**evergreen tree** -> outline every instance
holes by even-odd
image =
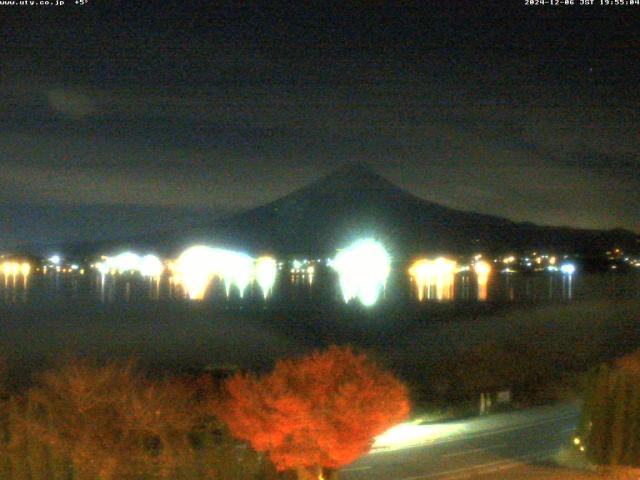
[[[628,430],[628,443],[622,458],[622,463],[626,465],[638,465],[640,457],[640,388],[636,387],[635,383],[631,381],[629,386],[630,388],[629,397],[629,415],[627,420]]]
[[[618,360],[612,368],[602,364],[587,393],[580,424],[577,433],[584,441],[588,458],[593,462],[600,465],[617,465],[640,466],[640,354],[636,353]]]
[[[586,440],[587,455],[595,464],[609,464],[611,404],[610,385],[610,376],[609,368],[604,364],[600,369],[593,391],[589,400],[590,408],[590,416],[587,421],[588,425],[588,433]]]
[[[629,403],[630,399],[628,384],[628,376],[621,372],[616,372],[612,377],[612,383],[611,387],[612,391],[611,443],[610,448],[610,463],[615,465],[623,463],[622,460],[625,450],[628,445],[627,433],[628,433],[627,423],[629,419],[630,407]]]

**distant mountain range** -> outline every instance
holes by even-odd
[[[590,254],[600,254],[614,246],[628,250],[640,250],[640,235],[620,229],[606,231],[544,226],[514,222],[500,217],[452,209],[420,198],[398,187],[361,162],[348,165],[321,179],[270,203],[204,225],[200,224],[181,231],[172,231],[143,236],[124,242],[94,244],[102,249],[129,246],[152,248],[162,253],[172,253],[197,241],[246,249],[256,254],[264,252],[281,255],[325,256],[361,237],[373,237],[380,240],[397,259],[419,254],[492,252],[523,251],[532,249]],[[89,241],[76,246],[76,253],[88,253],[93,248]]]

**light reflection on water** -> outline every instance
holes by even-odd
[[[449,276],[435,276],[417,286],[415,278],[397,273],[389,278],[381,302],[401,302],[419,304],[457,302],[537,302],[542,303],[607,298],[640,298],[640,273],[619,274],[615,273],[563,275],[558,273],[503,273],[493,272],[487,275],[478,275],[471,271]],[[103,275],[93,271],[84,275],[76,273],[68,274],[52,271],[45,275],[37,273],[28,275],[0,275],[0,302],[6,304],[44,302],[55,300],[68,302],[83,301],[96,301],[104,303],[123,302],[186,301],[188,297],[182,286],[167,274],[159,278],[145,278],[138,274]],[[302,271],[294,273],[279,271],[273,290],[273,296],[265,299],[262,289],[256,282],[250,284],[242,298],[237,288],[232,288],[227,298],[224,282],[214,278],[205,293],[204,300],[229,307],[240,307],[246,304],[278,305],[331,302],[342,303],[337,275],[329,269],[317,269],[313,272]]]

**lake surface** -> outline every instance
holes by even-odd
[[[449,289],[436,285],[420,299],[409,278],[398,273],[390,278],[380,302],[371,307],[344,303],[335,277],[330,271],[318,271],[312,281],[301,275],[280,274],[272,295],[265,300],[259,287],[249,287],[242,299],[233,288],[228,298],[223,285],[215,282],[203,301],[191,301],[165,276],[157,282],[134,275],[103,276],[92,274],[32,274],[25,280],[0,278],[0,353],[22,376],[67,356],[88,355],[101,358],[135,357],[158,368],[201,368],[207,365],[231,364],[250,369],[268,369],[275,360],[332,344],[351,344],[368,350],[409,377],[422,375],[415,365],[425,365],[481,342],[525,337],[535,330],[537,338],[553,339],[563,332],[567,338],[592,337],[604,345],[625,343],[619,348],[629,350],[640,336],[640,272],[593,274],[578,273],[570,277],[555,273],[494,273],[489,277],[485,295],[480,295],[476,280],[469,274],[458,274]],[[570,343],[557,348],[572,348]]]
[[[411,278],[400,273],[392,273],[376,305],[404,303],[409,304],[458,303],[499,303],[522,302],[547,303],[616,298],[638,298],[640,294],[640,272],[622,272],[594,274],[579,273],[567,275],[556,272],[508,273],[492,273],[482,282],[471,272],[462,272],[448,278],[440,278],[423,286],[421,293]],[[20,304],[41,304],[65,302],[83,304],[90,303],[107,304],[111,303],[134,304],[153,302],[180,302],[189,301],[181,286],[173,282],[168,274],[158,279],[144,278],[138,274],[101,275],[91,271],[82,274],[78,271],[69,273],[51,272],[47,274],[35,273],[25,277],[0,275],[0,303],[6,306]],[[257,284],[250,284],[241,297],[237,288],[232,287],[228,295],[222,282],[217,279],[213,280],[203,300],[195,301],[232,309],[258,305],[298,307],[302,304],[321,304],[344,303],[336,274],[328,269],[317,269],[315,275],[279,273],[272,291],[266,299]]]

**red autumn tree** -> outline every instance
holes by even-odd
[[[316,352],[305,358],[279,361],[271,373],[259,378],[251,375],[239,374],[226,381],[228,396],[218,410],[218,415],[228,426],[233,435],[250,443],[255,450],[267,453],[279,471],[295,469],[299,478],[328,478],[328,472],[350,463],[369,450],[373,442],[374,437],[405,418],[409,411],[407,388],[392,375],[378,367],[363,354],[354,353],[351,349],[333,346],[324,352]]]

